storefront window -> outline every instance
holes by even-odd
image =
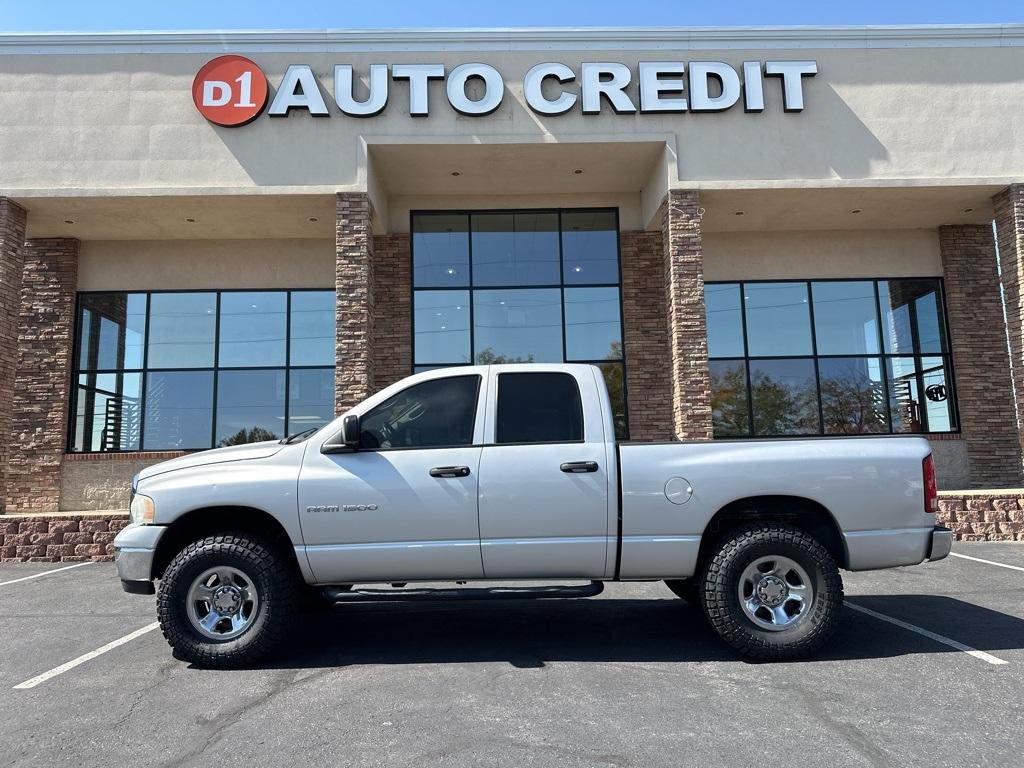
[[[71,451],[193,450],[272,439],[324,424],[334,416],[335,291],[205,291],[201,292],[89,293],[80,294]]]
[[[786,281],[707,284],[706,301],[714,431],[716,437],[952,432],[958,429],[940,279]]]
[[[455,365],[524,362],[588,362],[600,365],[611,393],[618,437],[626,437],[625,380],[623,361],[617,213],[610,209],[484,212],[424,212],[412,214],[414,365],[416,371]]]

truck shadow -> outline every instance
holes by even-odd
[[[290,669],[389,664],[504,662],[520,668],[539,668],[550,662],[695,662],[743,660],[722,643],[705,622],[701,611],[677,599],[612,599],[362,604],[331,606],[321,613],[306,615],[297,621],[286,651],[266,667]],[[1024,649],[1024,620],[946,596],[911,595],[856,596],[851,602],[987,651]],[[926,637],[846,608],[835,636],[823,651],[809,661],[864,660],[925,653],[954,653],[951,648]]]

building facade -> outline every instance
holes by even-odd
[[[614,402],[620,438],[636,441],[923,433],[933,444],[941,487],[950,489],[1021,487],[1020,393],[1024,392],[1024,132],[1024,26],[999,27],[715,30],[574,30],[0,36],[0,494],[6,514],[124,509],[131,476],[148,464],[188,451],[284,436],[325,422],[373,391],[426,367],[494,361],[587,361],[602,367]]]

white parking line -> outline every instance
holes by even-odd
[[[920,627],[858,605],[847,600],[844,604],[852,609],[918,634],[965,653],[993,665],[1004,665],[1010,662],[999,658],[983,651],[978,650],[952,639],[932,632]]]
[[[154,622],[109,643],[28,680],[14,686],[14,690],[25,690],[33,688],[42,683],[97,657],[153,630],[159,626],[158,622]]]
[[[986,564],[1024,572],[1024,567],[1016,566],[997,562],[975,557],[965,555],[954,552],[949,552],[950,556],[956,557]]]
[[[63,567],[49,570],[43,572],[28,576],[3,582],[0,582],[0,586],[4,586],[16,583],[39,578],[55,573],[71,569],[94,564],[94,561],[86,561]]]

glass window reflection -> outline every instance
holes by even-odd
[[[886,352],[893,354],[941,353],[946,351],[941,294],[941,285],[938,280],[890,280],[879,282],[879,296],[882,312],[882,329]]]
[[[738,283],[710,284],[705,286],[705,307],[709,353],[710,357],[739,357],[744,355],[744,346],[740,286]]]
[[[752,404],[754,417],[754,434],[762,436],[814,434],[819,432],[818,394],[817,383],[813,359],[751,359],[750,364],[750,380]]]
[[[423,364],[466,363],[470,361],[470,315],[468,291],[432,291],[417,291],[414,297],[415,363]]]
[[[787,283],[744,283],[743,288],[746,314],[748,353],[752,356],[812,355],[812,348],[807,284],[802,282]]]
[[[745,363],[741,360],[711,360],[710,365],[711,389],[711,399],[713,430],[715,437],[740,437],[749,435],[748,395]]]
[[[588,361],[622,359],[619,289],[614,288],[566,288],[564,293],[565,307],[566,360]]]
[[[532,289],[528,290],[479,290],[474,292],[474,330],[476,351],[475,360],[478,364],[529,362],[563,362],[562,333],[561,293],[559,289]]]
[[[335,291],[295,291],[291,293],[290,352],[290,364],[294,366],[335,366],[336,325],[335,314],[336,295]]]
[[[812,283],[815,335],[818,355],[855,354],[877,354],[879,350],[879,340],[874,282],[870,281],[828,281]]]
[[[311,428],[323,426],[334,418],[335,388],[335,379],[334,368],[329,369],[306,369],[294,370],[289,373],[289,411],[287,433],[292,434]]]
[[[281,370],[226,370],[219,372],[217,384],[217,413],[215,445],[221,447],[261,441],[278,439],[284,436],[285,403],[285,372]]]
[[[210,448],[213,418],[213,381],[214,375],[212,371],[163,371],[146,374],[146,395],[144,409],[145,426],[143,438],[143,450],[190,449]]]
[[[560,283],[559,264],[559,234],[557,213],[525,212],[519,213],[477,214],[471,215],[472,237],[473,282],[477,286],[512,286],[551,285]]]
[[[469,216],[465,214],[424,214],[413,216],[412,240],[414,283],[417,287],[465,287],[469,285]]]
[[[219,366],[226,367],[264,366],[284,365],[285,361],[287,318],[287,295],[283,292],[247,292],[225,292],[221,294],[220,313]]]
[[[562,212],[561,232],[564,283],[569,284],[617,284],[619,280],[619,270],[617,217],[614,211],[598,210],[579,210]]]
[[[152,368],[187,368],[212,367],[214,362],[214,345],[216,325],[217,294],[213,292],[203,293],[155,293],[151,295],[150,324],[148,347],[148,366]]]
[[[876,357],[824,358],[819,361],[819,367],[824,433],[829,434],[864,434],[889,432],[885,390],[880,359]]]

